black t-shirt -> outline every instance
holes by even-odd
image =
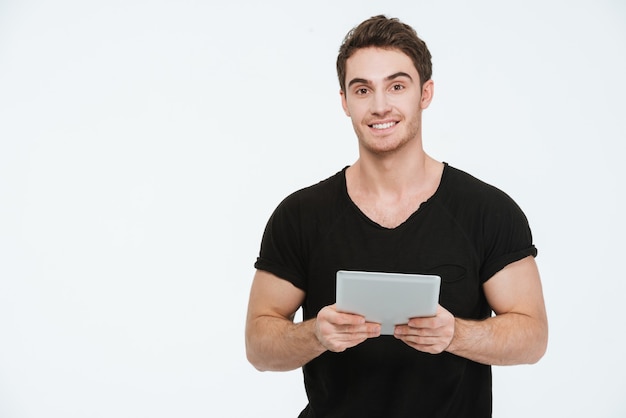
[[[436,274],[442,277],[440,304],[458,318],[484,319],[492,314],[482,289],[483,283],[508,264],[537,253],[525,215],[510,197],[498,189],[446,164],[436,193],[403,223],[392,229],[382,227],[365,216],[348,196],[344,170],[317,184],[294,193],[281,202],[268,222],[255,268],[270,272],[304,290],[303,319],[314,318],[322,307],[335,303],[335,283],[337,270],[363,270],[408,273]],[[417,351],[391,336],[380,336],[340,353],[326,352],[302,367],[309,404],[300,417],[491,417],[491,368],[448,353],[433,355]]]

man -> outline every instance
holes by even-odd
[[[259,370],[290,370],[302,367],[309,402],[300,417],[491,417],[491,365],[534,363],[543,356],[547,343],[547,321],[539,275],[534,258],[536,254],[527,220],[517,205],[505,193],[425,154],[422,144],[422,114],[433,98],[430,52],[414,30],[396,19],[377,16],[367,20],[348,33],[340,49],[337,62],[342,109],[350,117],[358,139],[359,160],[328,179],[288,196],[276,209],[266,227],[251,289],[246,328],[247,359]],[[442,277],[440,304],[435,317],[411,319],[408,324],[396,326],[394,336],[380,335],[380,325],[366,322],[362,316],[338,312],[334,306],[336,272],[343,269],[411,273],[436,274]],[[303,322],[293,323],[294,313],[303,306]]]

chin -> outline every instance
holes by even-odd
[[[403,149],[409,141],[405,140],[399,141],[384,141],[371,141],[362,143],[364,148],[373,154],[388,155],[399,151]]]

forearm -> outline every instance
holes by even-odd
[[[447,350],[454,354],[483,364],[498,365],[530,364],[535,363],[542,357],[546,350],[548,330],[546,321],[534,318],[527,315],[515,313],[507,313],[479,321],[465,320],[456,318],[454,336]]]
[[[298,323],[294,323],[286,319],[269,316],[262,316],[257,318],[250,324],[246,332],[246,349],[248,360],[260,371],[286,371],[296,369],[302,366],[326,351],[315,335],[315,319]]]

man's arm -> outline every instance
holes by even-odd
[[[496,316],[483,321],[455,320],[455,335],[447,351],[481,363],[497,365],[529,364],[538,362],[546,352],[548,337],[548,324],[540,277],[534,258],[530,256],[507,266],[495,275],[484,284],[485,295]]]
[[[250,295],[246,325],[246,351],[249,362],[260,370],[286,371],[301,367],[327,350],[339,352],[363,342],[368,338],[380,335],[380,328],[378,324],[366,323],[362,316],[337,312],[333,306],[328,306],[319,311],[317,318],[298,323],[293,323],[295,313],[304,300],[305,293],[288,282],[268,272],[257,270],[253,282]]]
[[[544,354],[547,346],[548,334],[547,318],[539,273],[533,257],[527,257],[505,267],[484,284],[485,295],[496,316],[483,320],[467,320],[455,318],[441,306],[435,318],[415,318],[410,320],[407,326],[397,327],[396,336],[411,346],[421,351],[436,353],[447,351],[483,364],[498,365],[528,364],[537,362]]]

